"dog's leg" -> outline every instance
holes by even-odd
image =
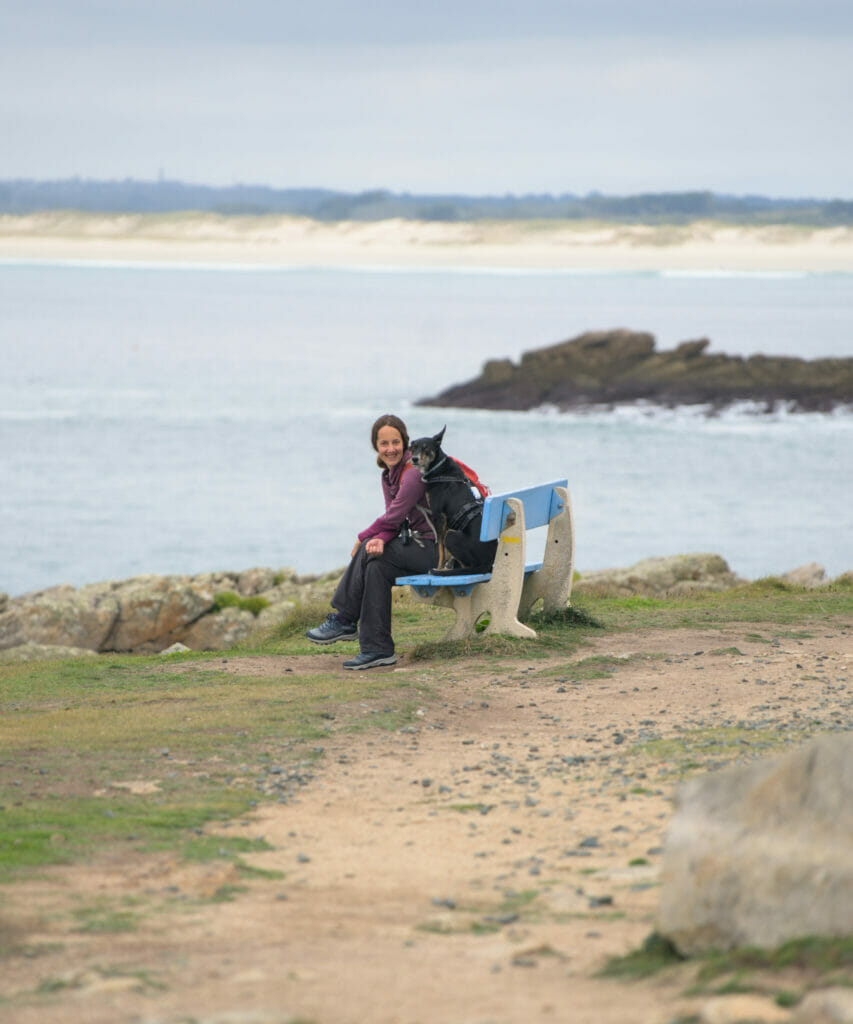
[[[486,572],[491,571],[497,546],[497,541],[483,542],[458,531],[448,531],[445,542],[447,547],[459,565],[471,568],[474,572]]]
[[[441,569],[446,568],[447,552],[446,542],[448,530],[447,529],[447,517],[443,512],[434,515],[434,523],[437,535],[437,546],[438,552],[437,567]]]

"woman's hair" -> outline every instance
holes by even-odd
[[[377,419],[373,425],[371,431],[371,443],[375,451],[378,451],[378,432],[382,427],[389,426],[397,430],[400,434],[403,444],[403,450],[406,451],[409,447],[409,438],[406,426],[400,418],[392,414],[384,414]],[[377,456],[377,464],[382,470],[386,468],[385,463]]]

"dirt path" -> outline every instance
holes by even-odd
[[[709,996],[684,997],[685,967],[644,982],[625,983],[595,976],[608,958],[636,948],[654,927],[662,849],[674,789],[685,757],[665,741],[692,732],[691,765],[706,768],[751,756],[784,733],[852,726],[853,623],[811,634],[779,636],[776,626],[635,633],[600,637],[575,660],[411,666],[402,661],[394,671],[418,673],[433,694],[415,716],[416,724],[395,732],[367,731],[330,736],[316,778],[285,804],[263,804],[251,821],[234,824],[222,834],[265,838],[274,849],[245,857],[253,866],[285,872],[284,880],[256,879],[230,903],[200,902],[239,878],[226,862],[190,866],[152,856],[66,869],[2,892],[6,917],[17,922],[31,955],[0,960],[0,1017],[18,1024],[223,1022],[230,1024],[282,1024],[290,1020],[322,1024],[662,1024],[699,1012]],[[64,910],[81,894],[108,902],[132,896],[151,909],[135,931],[104,935],[74,931]],[[229,659],[228,671],[282,673],[296,659]],[[332,654],[309,660],[318,668],[341,662]]]

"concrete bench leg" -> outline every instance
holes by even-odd
[[[490,620],[485,632],[527,638],[536,638],[536,632],[518,620],[518,611],[523,589],[526,552],[524,509],[523,503],[519,499],[509,498],[505,501],[511,512],[506,525],[500,535],[491,578],[488,583],[479,585],[472,595],[477,617],[488,610]]]
[[[567,488],[558,486],[554,491],[556,501],[562,506],[549,524],[542,569],[530,574],[525,581],[519,606],[519,615],[524,618],[539,598],[543,599],[544,611],[548,613],[565,609],[568,605],[572,589],[574,556],[574,536],[571,503]]]

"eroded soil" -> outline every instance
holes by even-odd
[[[720,630],[647,631],[599,637],[575,659],[407,664],[373,672],[407,673],[429,691],[412,724],[393,732],[368,727],[375,704],[358,709],[368,728],[330,733],[310,781],[282,803],[261,802],[252,818],[230,824],[221,834],[265,838],[272,850],[244,855],[244,862],[284,877],[244,879],[228,859],[186,865],[164,855],[117,854],[94,863],[59,869],[0,891],[9,954],[0,959],[0,1018],[20,1024],[217,1021],[232,1024],[456,1024],[661,1024],[699,1014],[709,994],[684,995],[693,977],[691,965],[675,966],[647,981],[624,982],[596,976],[608,959],[638,947],[654,928],[663,846],[675,788],[682,775],[757,756],[813,732],[852,727],[853,622],[799,634],[753,624]],[[229,658],[220,670],[257,676],[337,668],[349,648],[310,658]],[[133,919],[129,930],[82,930],[80,907]]]

